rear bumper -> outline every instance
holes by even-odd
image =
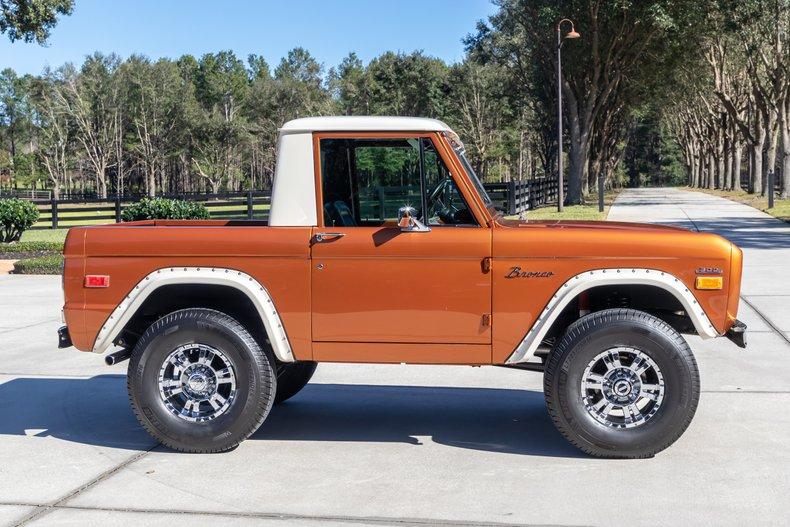
[[[727,338],[728,338],[737,345],[742,348],[746,348],[747,343],[745,334],[747,327],[744,323],[736,319],[730,328],[726,333]]]
[[[63,326],[58,329],[58,348],[62,349],[65,348],[72,347],[73,345],[69,331],[67,326]]]

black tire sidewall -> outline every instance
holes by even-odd
[[[560,354],[556,374],[552,375],[552,385],[546,387],[552,391],[558,404],[557,416],[566,430],[570,431],[585,450],[626,456],[647,454],[661,450],[676,440],[683,432],[695,413],[699,396],[699,379],[696,365],[688,347],[680,336],[657,318],[641,316],[596,323],[585,329],[571,334],[569,339],[563,339],[556,351]],[[584,370],[593,358],[603,351],[617,347],[634,348],[647,354],[658,366],[664,378],[664,398],[656,414],[644,424],[633,428],[618,429],[607,426],[595,420],[587,411],[581,401],[581,382]]]
[[[317,367],[317,362],[302,361],[291,363],[282,363],[277,365],[277,391],[274,403],[277,404],[283,403],[301,391],[308,383],[312,377]]]
[[[189,310],[168,315],[154,325],[139,341],[130,360],[129,373],[129,387],[133,405],[138,409],[138,415],[152,434],[164,444],[180,450],[222,451],[233,447],[248,436],[261,408],[270,408],[276,381],[268,358],[245,331],[231,317],[206,310]],[[166,358],[178,347],[194,343],[205,344],[221,351],[231,363],[236,377],[236,395],[230,407],[220,416],[210,421],[193,422],[177,417],[166,407],[159,393],[159,372]]]

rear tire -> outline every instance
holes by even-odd
[[[688,427],[696,411],[700,392],[699,371],[694,357],[684,338],[662,320],[643,312],[625,309],[609,309],[585,316],[572,324],[550,354],[544,376],[544,389],[548,411],[557,428],[570,442],[589,455],[613,458],[645,458],[653,456],[676,441]]]
[[[267,416],[272,406],[276,389],[276,378],[272,365],[274,361],[238,321],[220,312],[207,309],[185,309],[166,315],[148,328],[136,345],[130,359],[127,382],[132,408],[143,427],[159,442],[175,450],[193,453],[223,452],[233,448],[257,430]]]
[[[290,363],[281,363],[277,365],[277,389],[274,404],[279,404],[284,402],[294,396],[305,387],[312,377],[317,367],[317,362],[302,361]]]

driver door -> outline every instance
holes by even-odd
[[[491,230],[478,224],[463,202],[463,196],[434,142],[438,139],[430,134],[373,135],[320,134],[314,144],[319,153],[317,181],[321,184],[322,219],[314,230],[312,249],[312,334],[316,360],[390,362],[490,363],[491,276],[483,262],[491,252]],[[404,205],[412,205],[431,230],[424,232],[402,232],[397,225],[397,210]],[[428,203],[428,194],[439,185],[443,203]]]

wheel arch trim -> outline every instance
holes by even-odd
[[[683,306],[699,335],[705,339],[720,336],[690,289],[678,278],[667,272],[653,269],[637,268],[612,268],[586,271],[573,276],[560,286],[519,344],[508,358],[506,364],[524,363],[533,357],[538,347],[556,319],[566,306],[581,293],[594,287],[609,285],[648,285],[658,287],[671,293]]]
[[[211,267],[168,267],[155,270],[138,282],[109,315],[97,334],[92,351],[100,354],[104,353],[112,347],[114,341],[150,295],[159,288],[170,285],[219,285],[233,287],[246,295],[255,307],[262,321],[277,359],[283,362],[296,362],[283,324],[272,298],[267,289],[257,280],[248,274],[234,269]]]

